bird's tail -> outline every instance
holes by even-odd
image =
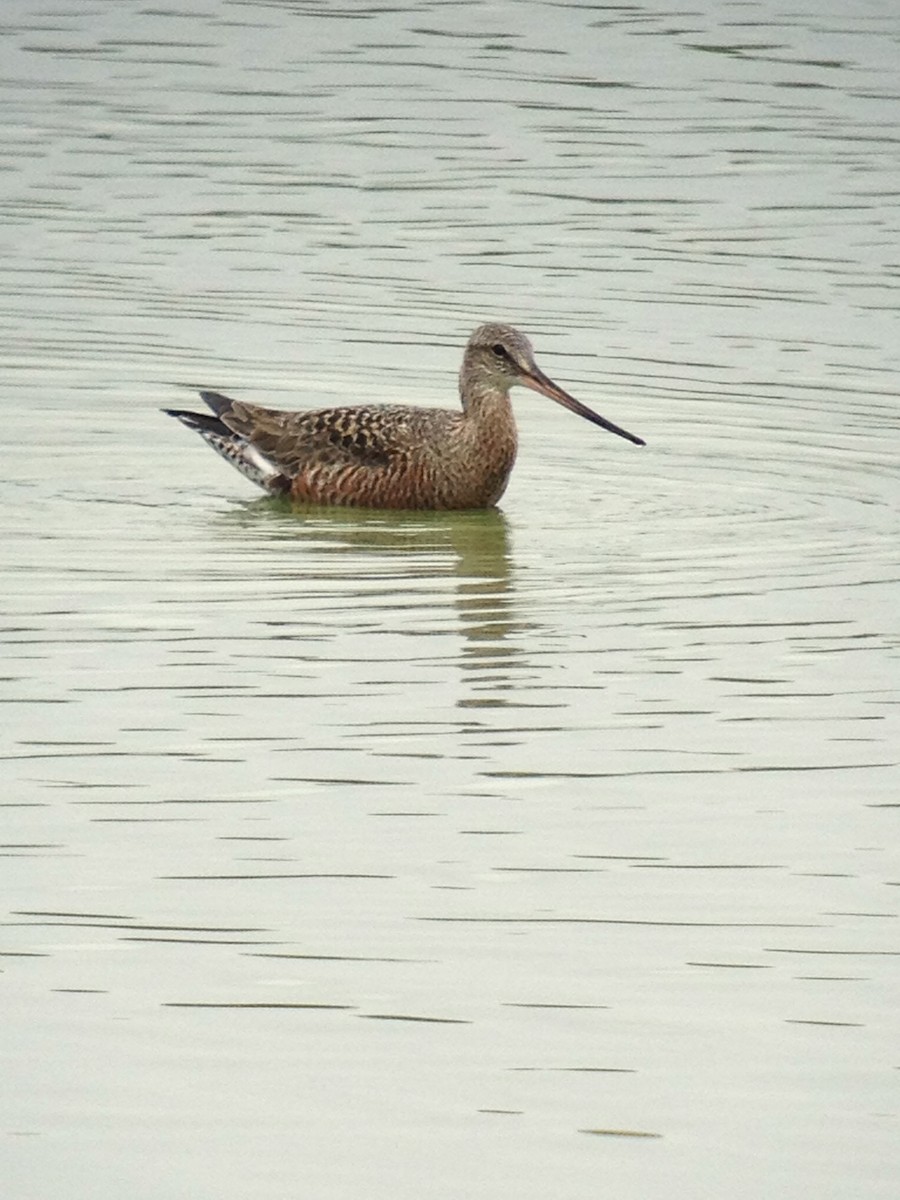
[[[165,413],[179,420],[187,427],[194,430],[220,455],[252,482],[272,494],[281,495],[290,491],[290,481],[279,468],[242,435],[233,431],[222,418],[231,407],[232,402],[226,397],[214,392],[203,391],[199,394],[212,411],[213,415],[178,409],[162,409]]]

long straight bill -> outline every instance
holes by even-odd
[[[604,429],[621,437],[637,445],[646,445],[645,441],[604,418],[563,390],[535,367],[532,373],[519,376],[522,384],[550,398],[569,410]]]

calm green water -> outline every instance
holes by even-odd
[[[18,0],[0,43],[4,223],[2,557],[2,1172],[9,1200],[384,1198],[519,1200],[719,1196],[894,1200],[897,1176],[898,792],[898,171],[897,16],[886,6],[603,7],[539,2],[331,6],[213,2],[175,8]],[[464,339],[485,318],[507,319],[531,334],[542,366],[569,391],[648,440],[640,451],[523,392],[520,459],[499,512],[443,515],[295,511],[270,503],[158,408],[189,403],[198,385],[289,408],[368,399],[452,405]]]

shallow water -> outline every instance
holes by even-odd
[[[550,3],[373,5],[198,4],[189,10],[20,0],[1,45],[4,238],[1,401],[7,437],[0,516],[3,557],[3,1177],[14,1200],[132,1197],[595,1197],[599,1181],[620,1196],[894,1198],[897,1173],[898,598],[897,59],[900,18],[881,5],[621,7]],[[450,404],[464,338],[487,317],[528,330],[544,370],[584,401],[648,440],[640,451],[527,394],[516,394],[521,456],[499,512],[431,515],[292,510],[269,502],[159,409],[206,385],[284,407],[364,399]]]

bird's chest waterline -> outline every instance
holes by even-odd
[[[487,507],[497,502],[505,490],[516,458],[517,444],[514,425],[505,424],[477,430],[465,430],[455,449],[449,474],[453,476],[460,494],[467,494],[473,507]]]

